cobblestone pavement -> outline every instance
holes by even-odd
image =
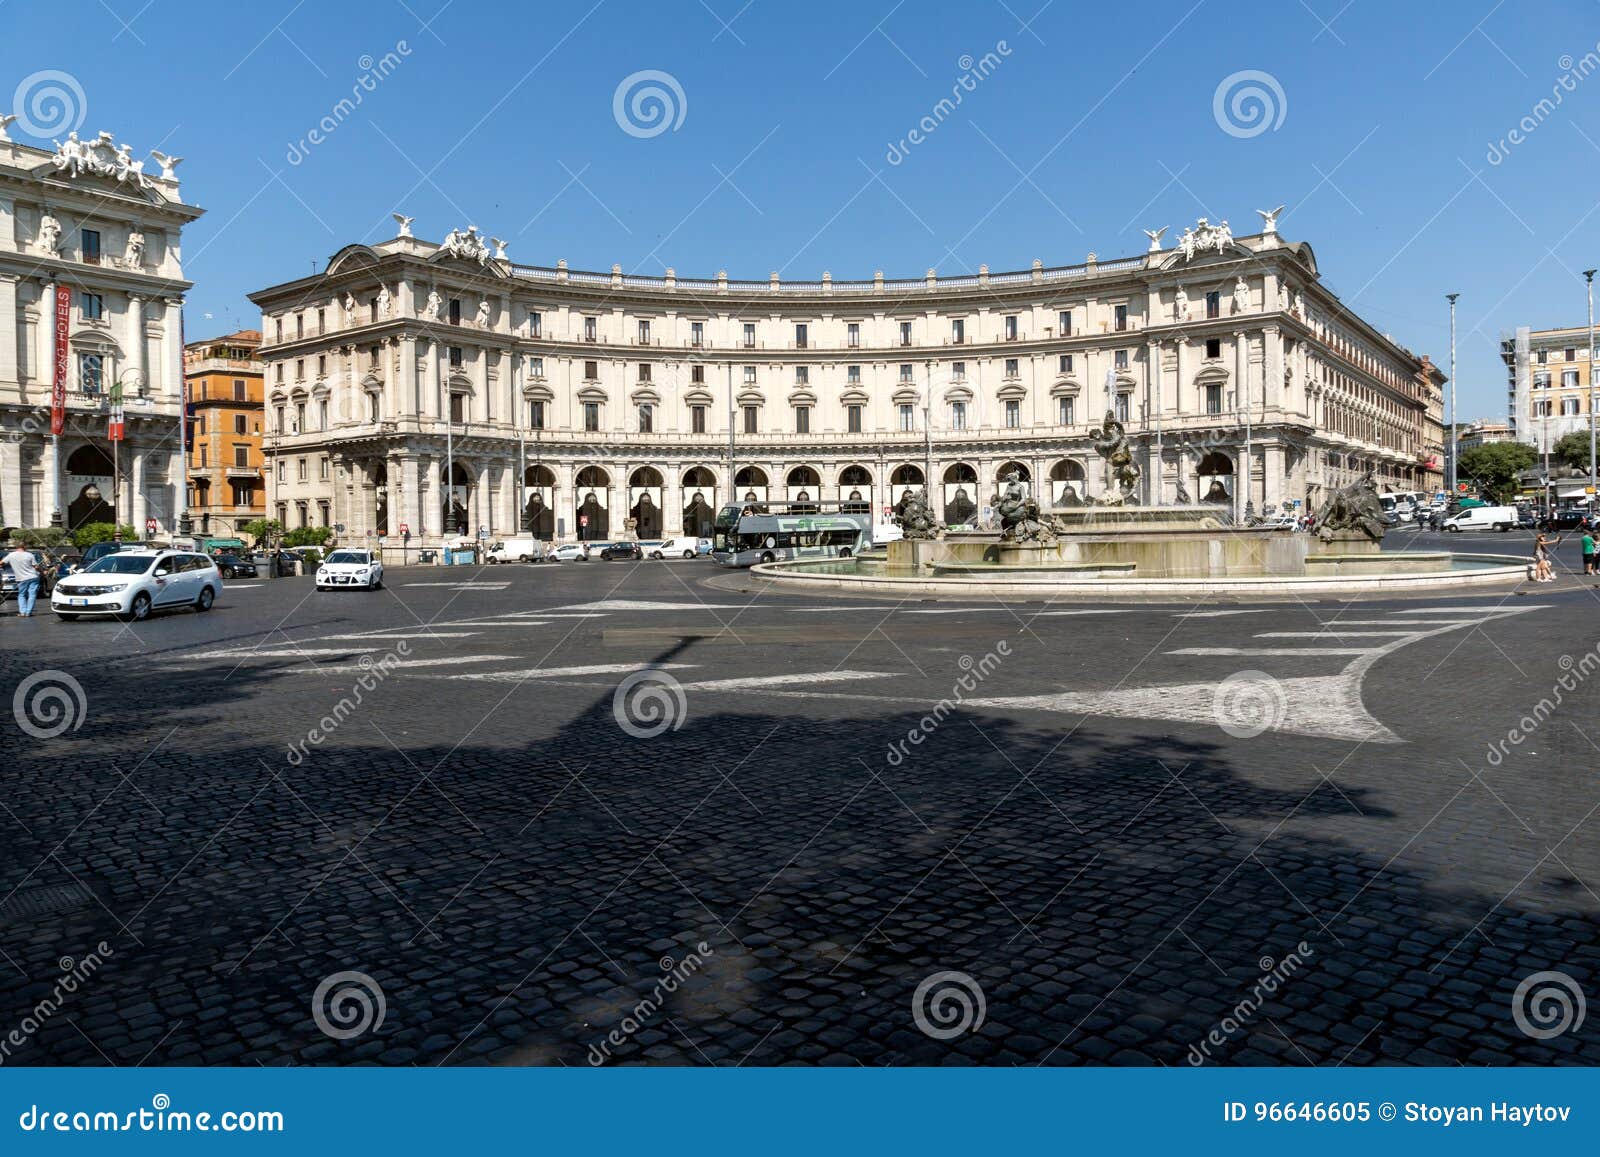
[[[1595,590],[1577,587],[1367,602],[1198,602],[1144,607],[798,598],[677,562],[392,571],[386,592],[313,595],[304,580],[233,584],[216,610],[137,625],[0,618],[11,757],[0,793],[0,1061],[17,1064],[952,1064],[1597,1063],[1600,1024],[1560,1016],[1559,993],[1595,989],[1598,931]]]

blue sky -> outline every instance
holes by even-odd
[[[687,275],[866,277],[1024,267],[1143,252],[1143,229],[1227,217],[1237,233],[1256,231],[1255,209],[1288,203],[1279,231],[1315,246],[1325,280],[1370,322],[1444,365],[1448,352],[1446,291],[1458,291],[1461,417],[1503,415],[1506,391],[1496,343],[1503,328],[1584,322],[1582,268],[1600,264],[1600,73],[1578,77],[1600,54],[1600,4],[1584,2],[1379,3],[1375,0],[1089,5],[1057,0],[782,4],[777,0],[511,5],[413,0],[348,4],[185,5],[163,0],[104,0],[104,4],[8,5],[0,102],[38,70],[65,70],[82,88],[86,134],[105,129],[136,147],[183,155],[184,196],[209,212],[185,237],[191,336],[254,322],[247,292],[306,273],[344,243],[393,236],[392,209],[415,216],[417,235],[435,239],[466,222],[506,239],[513,260]],[[613,100],[623,79],[648,70],[670,75],[671,127],[618,122]],[[1243,85],[1267,93],[1268,121],[1229,112],[1228,93]],[[929,115],[938,125],[891,164],[890,149]],[[933,110],[966,77],[960,106],[943,118]],[[325,116],[337,123],[319,144],[308,137]],[[356,90],[360,106],[334,112]]]

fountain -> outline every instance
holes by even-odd
[[[1068,594],[1204,593],[1217,590],[1310,593],[1521,580],[1526,565],[1521,559],[1499,556],[1459,558],[1447,552],[1383,551],[1382,511],[1372,473],[1331,494],[1320,513],[1315,537],[1271,525],[1228,526],[1214,503],[1139,506],[1137,492],[1141,476],[1121,422],[1110,411],[1092,438],[1104,466],[1104,491],[1096,500],[1041,510],[1015,471],[1007,475],[995,507],[999,532],[943,532],[925,492],[908,493],[899,512],[904,538],[857,559],[776,563],[754,568],[765,578],[859,589],[906,591],[911,587],[944,593],[998,589],[1006,592]]]

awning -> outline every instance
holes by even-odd
[[[1587,498],[1587,482],[1557,484],[1554,489],[1555,496],[1559,499],[1578,498]]]

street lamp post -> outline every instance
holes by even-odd
[[[728,469],[729,503],[737,505],[738,501],[735,474],[735,412],[732,367],[731,361],[727,366],[728,430]]]
[[[1458,467],[1457,462],[1458,451],[1456,403],[1456,303],[1459,293],[1450,293],[1446,295],[1449,304],[1450,314],[1450,322],[1449,421],[1449,446],[1447,488],[1448,496],[1456,493]]]
[[[1600,491],[1597,487],[1596,452],[1597,444],[1597,433],[1595,407],[1596,394],[1593,291],[1592,287],[1596,269],[1583,270],[1586,283],[1587,313],[1587,368],[1590,409],[1590,453],[1589,504],[1592,512],[1600,495]]]
[[[928,361],[925,366],[925,380],[926,386],[923,399],[923,421],[925,439],[924,494],[931,506],[931,484],[932,468],[931,445],[931,423],[930,418],[932,383],[932,361]]]

